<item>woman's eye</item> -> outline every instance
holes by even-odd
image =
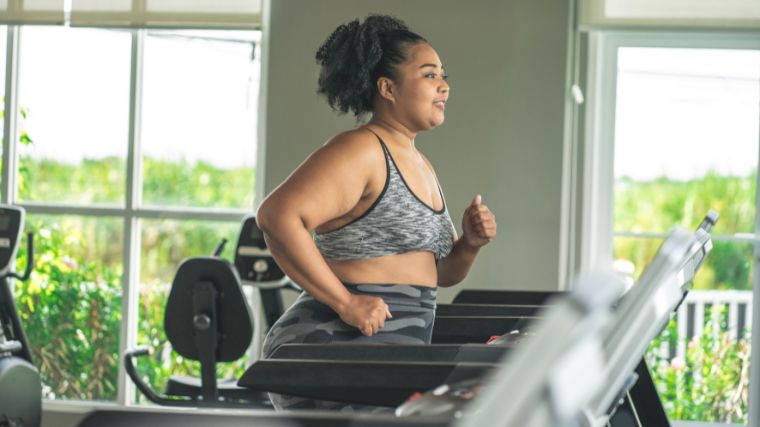
[[[443,75],[442,78],[444,81],[448,80],[449,76],[450,75]]]
[[[430,73],[425,75],[427,76],[425,77],[430,78],[436,78],[437,76],[437,74],[435,73]]]

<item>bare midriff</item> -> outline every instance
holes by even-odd
[[[366,259],[341,261],[327,260],[328,264],[339,279],[344,282],[363,284],[389,284],[416,285],[432,287],[437,287],[437,270],[434,255],[430,252],[410,252]]]

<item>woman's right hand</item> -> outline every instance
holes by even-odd
[[[368,336],[372,336],[385,326],[385,320],[392,318],[388,305],[384,302],[382,298],[372,296],[351,294],[350,300],[346,305],[342,312],[338,313],[342,321],[360,330],[363,335]]]

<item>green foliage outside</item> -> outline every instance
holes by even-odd
[[[162,161],[146,157],[143,163],[143,199],[145,205],[171,206],[189,206],[209,208],[249,208],[253,206],[254,184],[255,172],[253,168],[240,167],[227,169],[223,169],[202,161],[191,164],[185,161],[173,162]]]
[[[122,267],[120,260],[105,269],[98,257],[86,257],[87,253],[114,237],[102,234],[95,236],[88,234],[100,227],[89,221],[67,218],[40,217],[28,219],[27,230],[35,233],[35,264],[31,278],[28,282],[16,284],[15,291],[18,310],[30,343],[34,360],[42,375],[45,395],[49,398],[111,400],[116,398],[118,355],[121,317],[121,296]],[[18,256],[18,270],[26,266],[27,256],[24,246]]]
[[[695,277],[693,289],[702,290],[743,290],[748,292],[752,290],[752,274],[753,244],[744,242],[713,241],[713,249]],[[614,243],[615,258],[628,260],[633,262],[635,267],[634,277],[639,277],[643,269],[654,256],[663,240],[658,238],[646,238],[616,237]]]
[[[688,228],[696,227],[709,209],[717,210],[720,214],[720,219],[712,234],[753,233],[755,220],[756,175],[742,176],[724,176],[709,172],[702,178],[685,181],[676,181],[663,178],[644,182],[638,182],[626,177],[617,180],[615,184],[614,219],[614,230],[658,232],[669,232],[673,226],[678,225]]]
[[[254,170],[244,167],[224,169],[202,161],[191,164],[185,161],[174,162],[146,157],[143,164],[143,204],[155,206],[187,206],[203,208],[245,208],[253,206]],[[22,155],[19,162],[19,199],[23,201],[84,204],[123,205],[125,200],[126,184],[126,162],[124,158],[110,157],[96,160],[85,159],[79,164],[70,164],[47,159],[37,159],[29,155]]]
[[[750,336],[738,340],[727,333],[726,316],[722,317],[720,329],[716,331],[708,319],[702,336],[695,337],[687,342],[685,358],[663,356],[660,351],[664,342],[666,347],[675,348],[679,340],[676,323],[672,320],[664,332],[652,342],[646,355],[646,359],[666,411],[670,419],[707,421],[744,424],[748,423],[749,398]]]
[[[748,333],[739,340],[728,335],[727,316],[724,310],[720,315],[719,329],[715,330],[707,313],[704,334],[688,341],[684,360],[661,355],[661,346],[676,348],[678,341],[687,339],[679,336],[674,320],[651,345],[646,357],[667,413],[670,419],[747,423],[750,350],[750,341]],[[662,179],[646,182],[638,182],[625,178],[616,183],[614,214],[615,231],[668,232],[676,224],[691,230],[697,227],[706,212],[710,209],[720,212],[719,222],[712,231],[712,235],[731,235],[735,233],[752,233],[754,229],[756,175],[738,177],[709,174],[703,178],[687,181],[673,181]],[[695,278],[694,289],[752,291],[753,244],[748,242],[713,240],[713,249]],[[632,237],[615,237],[614,258],[631,261],[635,268],[633,276],[638,278],[644,267],[653,257],[662,242],[662,238]]]

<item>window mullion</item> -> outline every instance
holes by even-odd
[[[5,90],[3,143],[2,164],[2,203],[15,204],[17,192],[17,140],[16,136],[18,104],[18,68],[19,58],[18,51],[20,30],[18,26],[9,26],[7,33],[6,68]]]
[[[140,243],[139,222],[137,211],[140,202],[141,174],[140,134],[143,46],[144,30],[133,30],[132,37],[130,84],[130,91],[128,151],[127,155],[126,210],[124,225],[124,244],[123,257],[124,273],[122,293],[122,317],[119,352],[123,355],[127,348],[136,344],[139,294],[139,277]],[[127,378],[125,367],[121,362],[119,368],[117,402],[123,405],[133,404],[134,386]]]
[[[617,43],[606,34],[592,33],[589,37],[589,57],[587,79],[587,91],[583,158],[582,235],[585,236],[580,244],[581,256],[579,267],[582,272],[601,266],[608,265],[612,262],[613,222],[612,218],[614,173],[613,168],[614,155],[613,150],[614,131],[617,54]]]

